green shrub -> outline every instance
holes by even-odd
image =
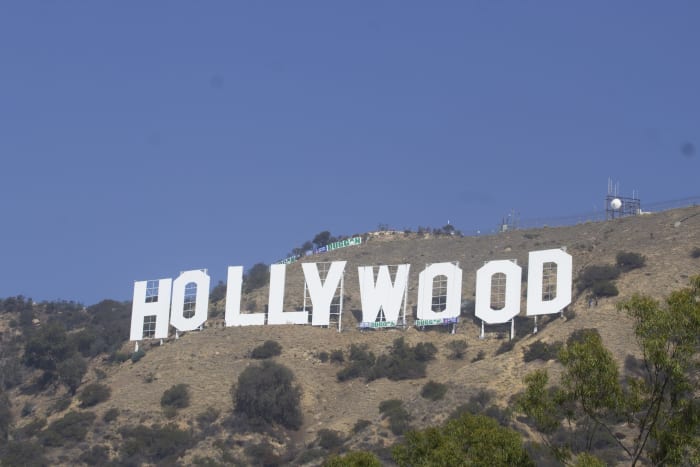
[[[139,349],[138,351],[132,353],[131,355],[131,359],[132,363],[136,363],[142,359],[145,355],[146,354],[144,350],[143,349]]]
[[[219,418],[220,414],[220,410],[212,407],[208,407],[204,411],[197,415],[196,420],[200,428],[203,429],[212,424]]]
[[[393,459],[400,467],[417,465],[416,460],[420,459],[420,465],[466,465],[489,466],[495,465],[521,467],[535,467],[524,446],[521,435],[514,430],[502,427],[491,418],[478,415],[464,414],[460,418],[451,420],[442,426],[407,433],[404,442],[395,446],[392,451]]]
[[[120,412],[119,408],[113,407],[109,409],[108,409],[103,416],[103,421],[106,423],[110,423],[118,418]]]
[[[695,259],[700,258],[700,247],[695,247],[691,250],[690,254],[691,258]]]
[[[264,441],[257,444],[248,444],[244,450],[246,455],[251,461],[251,465],[270,466],[277,466],[281,464],[281,459],[275,452],[273,447],[268,441]]]
[[[140,425],[133,427],[124,427],[119,431],[124,441],[121,450],[122,465],[140,465],[147,462],[162,465],[174,465],[177,458],[194,445],[194,439],[190,430],[180,430],[176,425],[170,424],[162,426],[157,424],[150,427]]]
[[[73,399],[69,396],[58,398],[50,408],[50,413],[59,413],[65,411],[71,404],[72,400]]]
[[[243,293],[248,293],[258,288],[265,286],[269,281],[268,266],[263,263],[256,263],[244,274],[242,286]]]
[[[265,359],[280,355],[282,348],[278,342],[270,340],[267,340],[261,345],[253,349],[251,353],[251,358],[258,359]]]
[[[112,353],[110,357],[110,361],[117,364],[122,363],[126,361],[130,358],[130,356],[127,352],[116,351]]]
[[[68,387],[71,394],[74,394],[81,383],[84,376],[87,370],[87,363],[85,359],[78,354],[75,354],[70,357],[57,364],[57,372],[59,380]]]
[[[515,340],[511,339],[507,339],[503,341],[503,342],[499,347],[496,352],[495,355],[500,355],[509,351],[513,350],[515,344]]]
[[[361,431],[366,427],[371,425],[371,421],[363,419],[358,419],[354,426],[353,427],[352,431],[355,435]]]
[[[401,400],[395,399],[391,399],[380,402],[379,407],[380,414],[389,419],[389,425],[391,432],[398,436],[401,435],[409,429],[410,414],[406,411]]]
[[[524,362],[530,362],[536,360],[540,360],[547,361],[556,359],[563,345],[562,341],[558,341],[553,343],[546,343],[540,340],[538,340],[528,346],[524,353]]]
[[[459,360],[463,359],[466,355],[466,351],[468,347],[468,344],[466,340],[455,340],[447,343],[446,347],[449,351],[447,358],[453,360]]]
[[[69,442],[78,442],[84,440],[88,431],[96,417],[94,413],[90,412],[79,412],[71,411],[63,417],[51,423],[40,435],[40,440],[43,445],[54,447],[64,446]]]
[[[109,459],[109,451],[107,447],[99,445],[93,445],[89,450],[85,451],[80,455],[79,460],[87,465],[93,466],[100,465],[104,465],[108,463]]]
[[[265,361],[259,366],[249,366],[239,376],[237,385],[232,390],[234,409],[237,413],[244,414],[254,421],[263,421],[269,423],[278,423],[289,429],[298,429],[302,423],[302,415],[300,407],[301,392],[300,387],[294,384],[294,375],[290,369],[272,361]]]
[[[477,354],[472,360],[472,363],[482,360],[486,357],[486,354],[484,350],[480,350]]]
[[[577,290],[580,292],[593,287],[596,283],[603,282],[608,282],[617,279],[620,274],[619,268],[611,265],[591,265],[582,270],[577,279]]]
[[[14,432],[14,437],[17,439],[28,439],[36,435],[46,426],[47,420],[44,418],[35,418],[30,422]]]
[[[99,383],[91,383],[84,387],[78,398],[81,402],[80,407],[90,407],[96,405],[109,399],[112,390],[106,385]]]
[[[382,463],[376,455],[367,451],[352,451],[340,456],[334,455],[328,458],[322,467],[382,467]]]
[[[622,251],[617,253],[616,258],[616,264],[619,269],[624,272],[643,267],[645,264],[645,257],[639,253],[629,252],[624,252]]]
[[[427,362],[433,359],[437,349],[432,343],[420,343],[413,347],[405,343],[404,337],[400,337],[394,340],[389,353],[375,358],[374,354],[367,351],[367,346],[351,345],[348,365],[337,374],[337,380],[342,381],[358,377],[363,377],[368,381],[385,377],[391,380],[415,379],[425,377]]]
[[[344,355],[342,349],[336,349],[330,352],[330,362],[333,363],[344,363],[345,359],[344,360]]]
[[[320,429],[317,434],[317,441],[319,446],[324,449],[329,451],[339,448],[343,445],[343,439],[341,435],[338,431],[326,429]]]
[[[600,281],[595,283],[592,287],[591,291],[594,296],[599,297],[609,297],[618,296],[619,292],[615,284],[610,281]]]
[[[69,340],[65,329],[61,324],[54,322],[50,322],[45,326],[40,327],[27,341],[25,347],[24,359],[26,364],[31,367],[46,370],[52,371],[56,369],[56,365],[73,355],[76,349],[73,342]]]
[[[44,447],[32,441],[10,441],[0,452],[0,464],[4,467],[41,467],[50,465],[44,454]]]
[[[447,390],[447,385],[430,380],[423,387],[421,391],[421,395],[423,398],[435,401],[443,399],[445,394]]]
[[[478,414],[483,413],[494,396],[493,391],[482,389],[468,398],[468,402],[457,407],[451,414],[449,418],[451,419],[455,419],[459,418],[466,413],[473,414]]]
[[[584,343],[589,335],[596,335],[600,337],[599,331],[595,328],[582,328],[574,330],[567,339],[566,343],[567,347],[577,343],[581,344]]]
[[[323,363],[326,363],[329,359],[329,353],[325,351],[321,351],[318,355],[319,360]]]
[[[160,403],[163,408],[167,408],[169,407],[175,409],[185,408],[189,406],[190,402],[190,394],[188,385],[183,383],[174,385],[170,388],[164,391]]]

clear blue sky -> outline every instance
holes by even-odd
[[[265,2],[242,1],[60,2],[16,0],[0,2],[0,297],[22,294],[38,300],[61,298],[91,304],[104,298],[131,299],[133,281],[177,276],[181,270],[208,268],[214,282],[225,279],[226,266],[273,262],[323,229],[342,235],[374,230],[380,222],[396,228],[453,224],[466,233],[491,230],[512,207],[524,218],[571,215],[601,209],[609,176],[619,181],[623,196],[638,189],[643,203],[700,195],[700,3],[696,1],[651,1]]]

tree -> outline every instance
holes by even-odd
[[[75,351],[74,343],[69,339],[65,330],[59,323],[51,322],[39,329],[27,342],[25,346],[25,361],[28,366],[50,371],[55,370],[58,363],[73,354]]]
[[[244,293],[248,293],[256,289],[267,285],[269,280],[268,266],[263,263],[257,263],[252,266],[250,270],[244,275],[242,288]]]
[[[459,418],[450,420],[441,427],[432,427],[419,431],[410,431],[405,434],[405,441],[393,448],[393,458],[398,465],[415,467],[440,465],[461,466],[479,465],[500,466],[535,466],[523,446],[521,436],[512,429],[502,427],[492,418],[480,415],[474,415],[466,413]]]
[[[226,298],[227,286],[223,281],[219,280],[218,283],[212,290],[209,297],[210,303],[218,302]]]
[[[572,402],[574,406],[573,413],[578,425],[582,426],[585,430],[585,450],[590,451],[595,437],[599,429],[604,428],[609,429],[605,423],[605,419],[614,413],[619,408],[622,397],[622,390],[617,365],[612,355],[603,345],[602,340],[598,332],[589,331],[582,333],[580,340],[574,340],[570,339],[566,346],[560,351],[559,358],[565,368],[561,381],[564,390],[562,401]]]
[[[700,404],[693,393],[698,386],[698,372],[699,366],[696,356],[700,342],[700,275],[690,279],[690,286],[671,293],[663,306],[651,297],[638,294],[619,304],[619,308],[635,320],[635,335],[643,356],[643,376],[629,378],[630,388],[627,403],[627,415],[638,431],[629,451],[635,465],[645,451],[654,464],[675,464],[690,459],[695,464],[700,463]]]
[[[290,369],[285,366],[266,359],[260,366],[249,366],[240,374],[237,385],[232,389],[232,393],[235,412],[246,415],[255,422],[278,423],[289,429],[298,429],[302,423],[302,415],[300,407],[301,390],[298,385],[294,385],[294,375]]]
[[[59,380],[68,387],[71,394],[73,396],[80,385],[87,370],[87,363],[83,357],[77,353],[57,364],[57,372]]]
[[[584,428],[585,441],[584,450],[591,451],[593,439],[599,431],[603,432],[625,452],[633,466],[642,460],[651,462],[656,465],[689,463],[696,464],[700,463],[700,403],[694,394],[700,380],[700,364],[696,358],[700,344],[700,275],[691,279],[690,287],[673,292],[663,305],[649,296],[635,295],[619,304],[618,308],[634,320],[634,333],[642,355],[639,374],[628,376],[625,385],[621,384],[617,366],[609,352],[604,348],[597,332],[585,330],[572,336],[560,353],[560,360],[564,366],[561,390],[546,390],[546,372],[529,374],[526,378],[527,390],[518,399],[518,409],[532,419],[537,429],[546,436],[557,430],[562,416]],[[614,426],[622,420],[636,433],[633,437],[621,439],[614,435]],[[551,446],[559,450],[563,446]]]
[[[331,242],[331,235],[330,231],[322,231],[315,236],[312,241],[314,245],[318,248],[322,246],[324,246]]]

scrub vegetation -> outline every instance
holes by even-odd
[[[0,466],[84,465],[192,465],[208,467],[230,465],[700,465],[700,408],[698,404],[700,331],[700,280],[697,276],[697,216],[674,228],[676,218],[686,218],[700,207],[680,215],[672,212],[559,229],[507,232],[491,237],[460,237],[454,229],[422,229],[419,235],[407,229],[364,235],[362,246],[328,254],[328,260],[347,259],[342,332],[305,326],[223,327],[223,306],[227,287],[221,282],[212,290],[209,320],[201,331],[182,333],[177,338],[140,341],[138,353],[129,339],[131,303],[108,300],[87,307],[71,301],[36,302],[22,295],[0,299]],[[355,266],[411,263],[411,274],[446,258],[458,260],[465,274],[461,317],[454,334],[446,327],[357,330],[355,316],[361,307]],[[522,312],[515,321],[516,337],[508,341],[509,325],[486,325],[481,340],[481,321],[475,318],[473,280],[465,278],[489,259],[513,258],[527,268],[527,251],[568,245],[574,260],[573,302],[563,313],[539,318],[535,334],[533,319]],[[261,263],[246,271],[242,304],[265,304],[269,267]],[[298,248],[321,246],[335,237],[325,230]],[[288,266],[288,282],[304,284],[299,264]],[[304,302],[302,292],[291,287],[285,301],[295,307]],[[415,320],[416,289],[410,289],[407,315]],[[529,283],[522,281],[524,296]]]

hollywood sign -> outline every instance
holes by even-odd
[[[197,330],[207,321],[208,312],[210,277],[202,270],[184,271],[174,280],[168,278],[150,281],[136,281],[134,285],[130,340],[139,341],[145,337],[167,338],[169,324],[179,331]],[[315,326],[329,326],[332,302],[343,279],[346,261],[333,261],[323,281],[316,263],[302,263],[305,284],[313,306],[312,311],[285,311],[283,302],[287,264],[273,264],[270,268],[269,300],[267,313],[242,313],[240,307],[243,278],[243,266],[228,266],[227,290],[225,300],[225,323],[226,327],[293,324],[307,324],[311,313],[311,324]],[[526,304],[526,316],[533,316],[558,313],[572,301],[572,257],[561,248],[529,252],[528,261],[528,286]],[[488,324],[507,323],[520,313],[522,267],[509,260],[494,260],[484,264],[476,273],[475,316]],[[409,264],[395,266],[395,276],[393,282],[388,266],[379,266],[375,277],[375,266],[359,266],[358,272],[362,309],[362,322],[365,327],[389,327],[396,324],[407,299]],[[415,326],[423,326],[457,322],[461,309],[462,271],[454,262],[432,263],[420,272]],[[433,283],[438,276],[443,276],[445,307],[440,312],[433,309]],[[495,308],[492,303],[492,280],[496,274],[500,275],[503,298]],[[385,315],[383,320],[377,319],[381,311]],[[545,285],[545,270],[550,274]]]

